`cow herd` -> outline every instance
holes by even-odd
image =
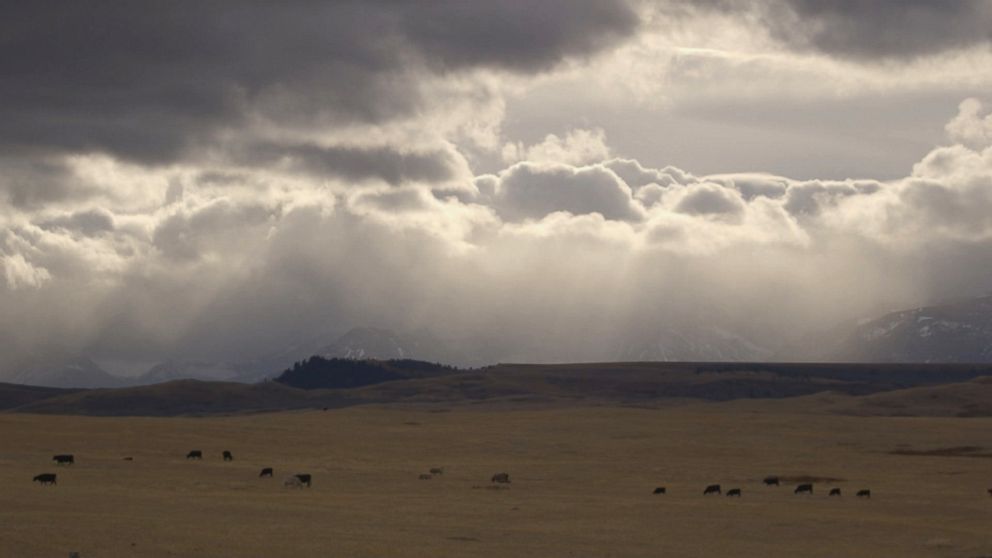
[[[308,473],[296,473],[285,480],[284,487],[312,487],[312,475]],[[33,477],[32,481],[44,485],[57,485],[57,473],[42,473]],[[73,454],[57,454],[52,456],[52,461],[58,465],[72,465],[76,462]],[[189,451],[184,457],[188,460],[203,460],[203,450],[194,449]],[[272,467],[264,467],[259,474],[258,478],[273,477],[274,471]],[[233,453],[228,450],[222,450],[221,455],[222,461],[229,462],[234,460]],[[123,457],[123,461],[134,461],[132,456]],[[439,469],[431,469],[433,473]]]
[[[312,475],[308,473],[296,473],[286,478],[283,485],[288,488],[312,487]],[[43,485],[57,485],[57,477],[56,473],[42,473],[33,477],[33,481]],[[73,454],[57,454],[52,456],[52,461],[58,465],[72,465],[76,462]],[[793,493],[797,495],[804,494],[813,495],[813,483],[800,483],[795,486]],[[511,484],[509,473],[501,472],[494,474],[491,478],[491,484]],[[428,473],[422,473],[417,477],[421,480],[430,480],[436,476],[444,474],[444,469],[440,467],[435,467],[430,469]],[[703,495],[724,494],[720,484],[710,484],[704,488]],[[188,452],[185,456],[187,460],[203,460],[203,451],[196,449]],[[763,484],[767,486],[781,486],[780,478],[776,476],[768,476],[763,479]],[[259,478],[270,478],[274,476],[274,469],[270,467],[263,467],[258,475]],[[725,495],[729,497],[742,497],[742,488],[736,487],[726,490]],[[856,492],[856,497],[870,499],[872,492],[868,489],[861,489]],[[229,463],[234,459],[232,452],[224,449],[221,453],[222,460]],[[842,493],[840,488],[833,487],[828,492],[829,497],[840,497]],[[667,494],[667,488],[663,486],[655,487],[652,494],[657,495]],[[133,461],[133,457],[123,457],[127,461]],[[992,497],[992,488],[988,488],[988,494]]]
[[[312,487],[312,475],[309,473],[296,473],[284,479],[284,487],[292,488]],[[274,475],[274,468],[270,467],[263,467],[258,474],[258,478],[272,478]],[[202,460],[203,456],[202,450],[191,450],[186,454],[186,459],[191,459]],[[221,457],[224,462],[232,462],[234,459],[233,453],[229,450],[222,450]]]
[[[813,483],[799,483],[792,492],[795,494],[813,494]],[[704,496],[716,494],[719,495],[724,493],[720,484],[710,484],[705,487],[703,491]],[[763,478],[763,483],[767,486],[780,486],[780,478],[776,476],[771,476]],[[731,488],[726,491],[725,495],[729,497],[742,497],[742,488]],[[871,498],[871,491],[868,489],[861,489],[855,495],[860,498]],[[656,495],[667,494],[667,487],[661,486],[654,489],[652,494]],[[841,496],[841,489],[836,487],[830,489],[828,494],[830,497]],[[992,489],[989,489],[990,496],[992,496]]]
[[[286,478],[283,485],[288,488],[312,487],[312,475],[308,473],[296,473]],[[43,473],[33,477],[33,481],[43,485],[57,485],[57,475],[53,473]],[[75,458],[73,454],[57,454],[52,457],[52,461],[59,465],[71,465],[75,463]],[[428,480],[444,474],[444,469],[440,467],[432,467],[429,472],[418,475],[421,480]],[[495,473],[491,478],[491,483],[510,484],[509,473]],[[185,460],[203,460],[203,451],[199,449],[194,449],[187,452]],[[272,478],[275,470],[271,467],[263,467],[257,476],[261,478]],[[233,452],[224,449],[221,453],[221,457],[224,462],[230,462],[234,460]],[[133,461],[133,457],[128,456],[122,459],[126,461]]]

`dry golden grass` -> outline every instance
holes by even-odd
[[[82,558],[137,556],[213,557],[442,556],[739,556],[852,557],[907,556],[972,557],[992,555],[992,500],[985,490],[992,485],[990,460],[946,455],[895,455],[891,450],[975,446],[992,449],[992,419],[851,417],[808,413],[785,402],[765,407],[754,401],[648,410],[624,408],[457,408],[445,413],[423,408],[372,407],[217,418],[103,418],[0,414],[0,557],[52,557],[80,551]],[[791,486],[764,487],[760,480],[767,475],[846,478],[834,484],[818,484],[814,496],[793,496]],[[313,473],[312,489],[284,489],[281,479],[293,472]],[[743,489],[742,499],[700,495],[709,482]],[[42,472],[59,473],[58,487],[33,485],[31,477]],[[511,489],[489,490],[492,473],[510,472]],[[75,453],[75,466],[57,467],[48,460],[54,453]],[[445,466],[445,475],[420,481],[418,475],[435,466]],[[183,459],[189,449],[203,449],[202,463]],[[256,478],[262,466],[275,467],[275,479]],[[859,488],[871,488],[871,501],[853,497]],[[843,488],[843,498],[827,498],[831,486]],[[231,449],[236,460],[224,464],[219,453]],[[668,495],[652,496],[655,486],[667,486]]]

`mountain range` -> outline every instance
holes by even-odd
[[[638,338],[622,340],[599,360],[622,362],[739,362],[794,361],[906,363],[992,363],[992,295],[895,312],[850,327],[840,328],[812,339],[808,346],[789,350],[781,354],[753,342],[743,335],[716,327],[690,326],[647,332]],[[314,356],[327,360],[342,359],[404,360],[414,359],[462,366],[476,367],[504,360],[499,351],[485,341],[444,341],[425,331],[400,333],[384,328],[361,327],[352,329],[330,342],[317,338],[295,344],[259,358],[227,362],[205,362],[169,360],[155,364],[139,376],[123,377],[106,372],[96,359],[78,355],[50,355],[21,366],[9,380],[15,383],[65,388],[118,387],[153,384],[186,379],[250,383],[278,376],[283,371]]]
[[[943,304],[895,312],[859,325],[843,343],[838,352],[848,360],[862,362],[904,362],[979,363],[992,362],[992,295],[978,298],[959,300]]]

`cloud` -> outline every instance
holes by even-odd
[[[239,159],[242,164],[253,166],[267,166],[278,165],[319,177],[333,177],[349,181],[381,180],[392,185],[413,182],[440,184],[458,179],[470,181],[471,175],[464,157],[449,145],[432,151],[403,151],[387,146],[364,147],[344,146],[323,146],[311,144],[257,144],[246,149]]]
[[[716,325],[772,350],[785,350],[798,337],[886,310],[988,289],[992,257],[992,161],[988,113],[977,99],[966,100],[946,129],[949,145],[903,144],[908,131],[854,118],[834,129],[865,142],[835,150],[810,131],[840,121],[822,99],[985,83],[979,54],[986,7],[967,1],[938,11],[932,4],[775,1],[756,3],[644,3],[575,1],[400,3],[370,2],[124,6],[66,3],[53,18],[50,7],[13,7],[0,24],[5,48],[0,56],[0,268],[0,334],[14,353],[41,353],[54,346],[96,355],[244,360],[314,336],[332,336],[356,325],[433,330],[441,337],[484,339],[496,354],[523,360],[609,359],[621,340]],[[916,160],[876,178],[831,180],[813,171],[845,178],[845,153],[868,160],[898,144]],[[915,104],[871,97],[859,107],[864,116],[885,108],[903,118]],[[798,160],[796,174],[751,161],[758,155]],[[719,164],[687,166],[685,153],[693,144]],[[951,114],[933,107],[937,131]],[[944,72],[944,55],[954,58],[954,72]],[[749,172],[722,173],[737,164]]]
[[[24,288],[39,288],[51,279],[51,275],[46,269],[37,267],[26,260],[22,254],[14,254],[0,258],[0,264],[3,269],[7,287],[15,291]]]
[[[792,48],[815,51],[838,57],[864,61],[903,59],[939,54],[945,51],[989,44],[992,39],[992,6],[982,0],[966,0],[944,3],[921,0],[877,0],[866,2],[855,0],[753,0],[746,2],[722,0],[705,0],[701,2],[673,2],[675,7],[691,13],[700,9],[749,16],[749,20],[762,23],[771,36]]]
[[[697,176],[673,167],[651,168],[629,158],[588,165],[523,162],[474,180],[476,195],[438,197],[429,184],[370,183],[329,190],[324,181],[288,168],[174,169],[154,183],[158,191],[136,205],[7,214],[3,242],[5,290],[0,290],[1,330],[19,350],[37,350],[53,343],[99,355],[239,359],[277,349],[301,337],[371,323],[399,329],[429,327],[443,337],[487,336],[498,353],[536,360],[606,359],[622,338],[715,323],[764,347],[781,348],[801,333],[946,293],[981,288],[992,251],[984,248],[992,234],[992,168],[988,153],[961,146],[936,148],[907,177],[892,181],[803,181],[754,173]],[[130,164],[86,159],[76,171],[116,189],[116,182],[149,181]],[[179,180],[183,195],[165,196]],[[38,303],[53,311],[36,313]]]
[[[736,191],[714,184],[699,184],[685,189],[675,207],[676,211],[693,215],[704,215],[723,216],[732,218],[739,215],[744,209],[744,202]]]
[[[114,230],[114,215],[105,209],[95,208],[75,212],[51,218],[40,223],[41,228],[54,229],[60,229],[81,234],[85,236],[90,236]]]
[[[528,162],[517,164],[499,173],[492,204],[500,216],[509,221],[540,218],[558,211],[565,211],[576,215],[598,213],[607,219],[636,221],[643,218],[643,209],[633,197],[631,189],[615,174],[604,166],[598,165],[580,167],[558,164],[538,164]]]
[[[0,175],[0,202],[19,208],[29,208],[42,206],[48,203],[84,197],[89,193],[86,189],[68,182],[71,172],[62,161],[43,159],[0,158],[0,167],[4,170]]]
[[[652,168],[636,160],[615,158],[588,165],[522,161],[492,174],[477,175],[458,195],[445,195],[427,178],[392,185],[379,177],[354,183],[289,165],[148,167],[101,156],[76,157],[66,166],[74,181],[100,192],[101,205],[12,208],[0,213],[4,282],[0,290],[1,332],[20,350],[39,350],[54,343],[96,354],[237,359],[279,348],[301,337],[371,323],[399,329],[429,327],[443,337],[488,336],[496,352],[534,360],[611,358],[611,347],[626,337],[716,324],[759,345],[784,350],[798,335],[883,311],[989,287],[984,269],[992,265],[992,151],[957,144],[934,148],[905,177],[894,180],[800,180],[760,173],[698,176],[675,167]],[[35,312],[40,303],[52,312]]]
[[[539,2],[466,3],[453,0],[414,5],[389,1],[261,4],[224,1],[188,6],[171,5],[137,6],[69,2],[11,7],[0,24],[4,55],[0,55],[0,121],[0,143],[8,152],[99,151],[142,162],[166,162],[196,155],[197,150],[237,130],[251,129],[260,122],[287,127],[380,123],[413,116],[433,101],[428,95],[429,77],[482,69],[528,74],[547,70],[566,60],[589,56],[628,37],[639,24],[633,9],[621,0],[589,1],[543,0]]]
[[[969,147],[978,148],[992,146],[992,111],[982,115],[984,107],[980,100],[975,98],[965,99],[960,105],[958,115],[948,123],[945,128],[951,140]]]
[[[782,6],[773,5],[764,13],[773,35],[792,45],[816,49],[829,54],[867,60],[882,58],[908,58],[934,54],[949,50],[989,43],[992,39],[992,5],[982,0],[963,0],[946,3],[936,3],[925,0],[878,0],[867,2],[844,0],[785,0]]]
[[[610,152],[605,139],[605,132],[601,129],[576,129],[570,131],[562,138],[554,134],[548,134],[542,142],[525,148],[522,143],[509,143],[504,146],[502,154],[504,162],[511,163],[523,160],[542,163],[562,163],[572,165],[581,165],[602,162],[610,157]]]

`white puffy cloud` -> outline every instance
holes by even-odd
[[[491,203],[499,215],[509,221],[540,218],[557,211],[566,211],[576,215],[597,213],[608,219],[636,221],[643,218],[644,210],[633,197],[633,193],[628,185],[609,169],[601,165],[578,167],[560,164],[542,164],[526,162],[514,165],[499,173]]]
[[[11,290],[18,290],[22,288],[39,288],[52,278],[46,269],[35,266],[26,260],[23,255],[18,253],[0,258],[0,263],[3,269],[7,287]]]
[[[362,324],[435,329],[441,336],[492,335],[505,354],[534,359],[604,358],[617,337],[707,321],[741,331],[764,346],[780,347],[799,332],[943,294],[948,284],[957,292],[987,285],[980,270],[992,264],[992,152],[957,144],[933,149],[903,178],[895,180],[799,180],[759,173],[698,176],[674,167],[650,168],[635,160],[611,158],[585,164],[522,161],[493,174],[482,174],[451,192],[428,183],[349,182],[284,167],[262,168],[218,164],[148,167],[103,156],[73,158],[65,167],[101,204],[75,207],[67,200],[31,209],[8,206],[3,213],[3,330],[20,350],[36,350],[56,339],[67,347],[104,354],[237,358],[242,352],[275,349],[307,331],[335,331]],[[52,312],[33,313],[42,299]]]
[[[525,148],[522,143],[509,143],[504,146],[502,152],[504,163],[514,163],[522,160],[531,162],[544,163],[559,163],[579,166],[603,161],[609,158],[610,150],[606,143],[605,134],[602,129],[576,129],[568,132],[564,138],[549,133],[542,142]]]
[[[959,106],[959,113],[946,125],[945,129],[952,140],[969,147],[980,148],[992,145],[992,111],[986,112],[980,100],[976,98],[970,98],[963,101]]]

